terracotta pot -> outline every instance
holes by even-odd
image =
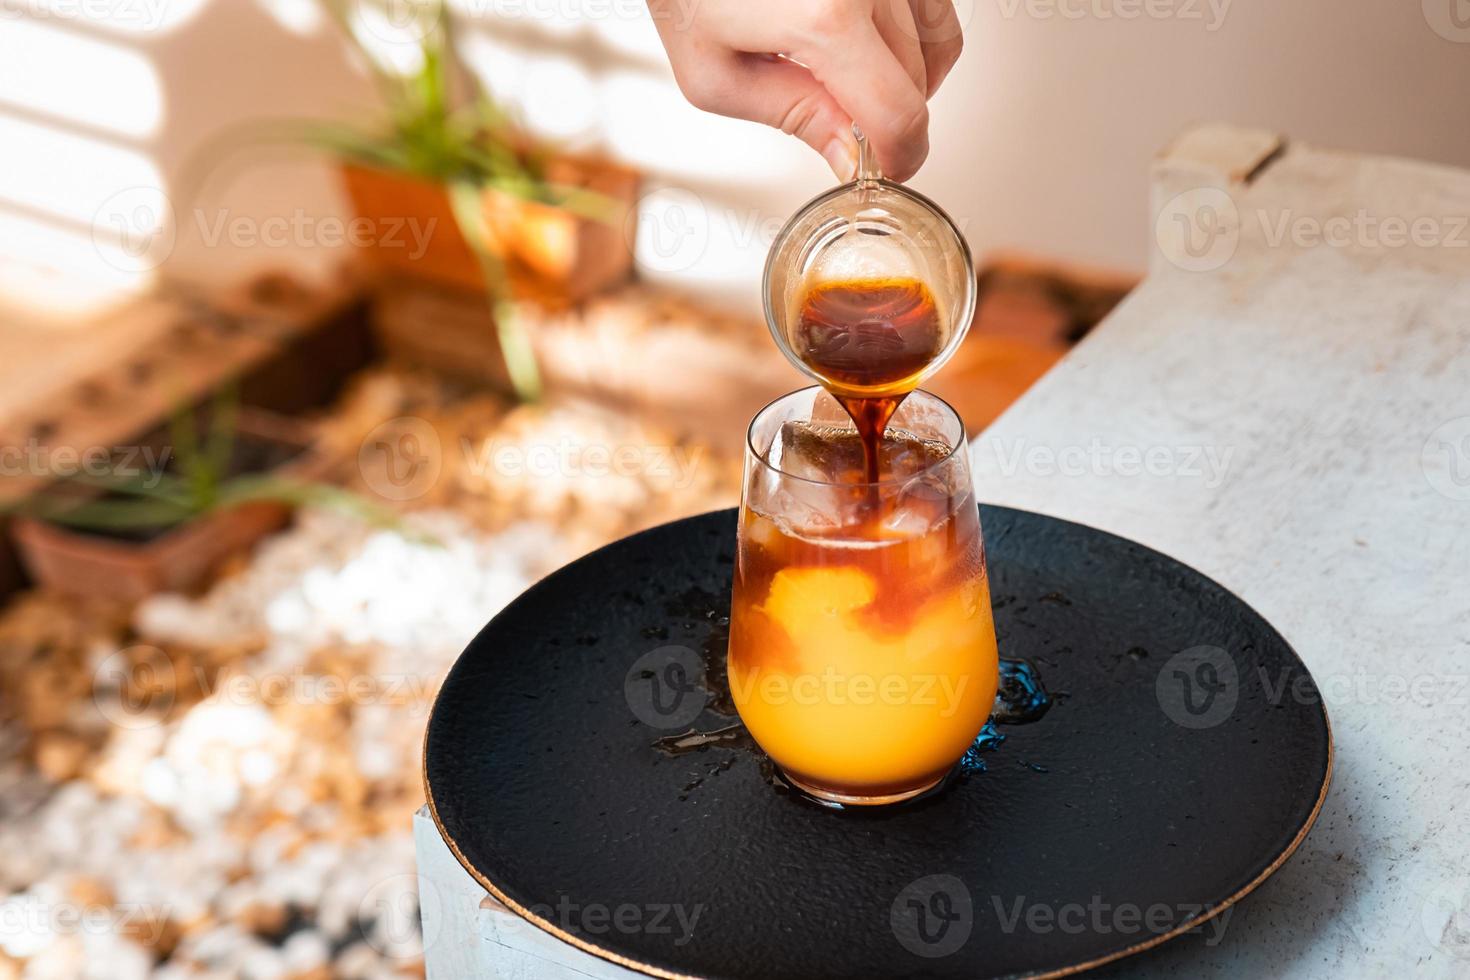
[[[632,246],[639,179],[637,172],[602,159],[567,156],[551,158],[545,165],[546,181],[598,192],[615,202],[614,212],[606,221],[581,216],[554,206],[523,200],[491,189],[481,195],[491,248],[502,258],[515,294],[555,304],[574,302],[627,279],[632,271]],[[367,261],[380,272],[404,274],[476,291],[485,288],[479,263],[457,227],[445,186],[409,174],[343,162],[342,179],[358,217],[370,219],[373,241],[362,249]]]
[[[134,602],[159,591],[194,591],[226,559],[288,523],[292,511],[288,505],[261,500],[204,515],[146,541],[133,541],[93,534],[35,518],[17,517],[10,530],[21,560],[34,583],[54,591]],[[295,458],[274,471],[283,475],[309,477],[319,464],[301,428],[289,420],[246,409],[240,411],[236,431],[259,440],[267,440],[301,450]]]

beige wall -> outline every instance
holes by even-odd
[[[1431,30],[1429,13],[1437,19],[1459,1],[1413,0],[1225,0],[1219,24],[1205,0],[1161,2],[1161,9],[1196,12],[1202,19],[1035,19],[1007,0],[976,1],[962,61],[936,100],[932,159],[916,183],[971,217],[970,236],[978,246],[1012,245],[1112,264],[1142,266],[1147,249],[1146,172],[1153,153],[1192,122],[1218,120],[1273,129],[1312,143],[1470,166],[1470,21],[1456,43]],[[1034,4],[1040,10],[1094,10],[1093,4],[1058,2]],[[1116,9],[1117,0],[1097,0],[1101,10]]]
[[[1126,268],[1142,268],[1147,249],[1146,172],[1152,154],[1191,121],[1217,119],[1278,129],[1300,140],[1470,166],[1470,27],[1449,18],[1456,0],[1232,0],[960,0],[967,51],[933,105],[932,157],[914,183],[952,210],[978,251],[1015,248]],[[116,193],[156,184],[176,238],[166,268],[185,276],[221,279],[272,266],[317,273],[342,257],[310,224],[343,209],[330,169],[317,160],[247,144],[248,150],[210,156],[218,168],[205,194],[190,206],[176,200],[181,172],[205,143],[246,119],[292,115],[338,117],[371,112],[371,92],[309,0],[108,0],[124,19],[110,26],[75,19],[76,0],[32,0],[37,10],[18,16],[19,0],[5,0],[0,26],[0,131],[12,140],[0,152],[0,304],[45,307],[48,295],[68,297],[56,309],[76,314],[78,290],[57,283],[99,281],[123,290],[145,288],[156,273],[147,259],[121,270],[97,237]],[[679,100],[641,5],[631,0],[463,0],[478,14],[467,47],[492,84],[538,128],[573,145],[602,147],[647,167],[651,176],[638,252],[645,276],[711,292],[753,310],[764,247],[786,214],[830,180],[817,157],[776,132],[696,113]],[[7,50],[32,50],[38,36],[76,57],[47,58],[56,80],[5,68]],[[305,226],[282,245],[237,244],[271,216]],[[109,119],[88,118],[87,87],[111,92],[124,109],[156,97],[157,112],[109,110]],[[139,70],[99,72],[97,51],[112,51]],[[212,246],[203,238],[223,226],[227,234]],[[70,99],[52,94],[63,81],[74,90]]]

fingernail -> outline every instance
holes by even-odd
[[[839,135],[833,138],[822,151],[822,155],[838,180],[844,182],[853,179],[856,172],[857,160],[856,145]]]

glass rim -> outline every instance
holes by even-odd
[[[968,448],[968,439],[962,417],[948,401],[930,391],[916,388],[905,398],[921,395],[937,404],[952,417],[959,427],[959,436],[941,458],[910,474],[874,481],[847,481],[839,482],[813,479],[794,474],[771,462],[766,453],[757,449],[754,442],[754,429],[767,412],[783,401],[811,392],[831,394],[821,385],[811,385],[784,394],[768,402],[753,417],[747,428],[746,439],[746,455],[765,468],[780,475],[784,479],[797,481],[817,487],[839,488],[870,488],[899,486],[931,473],[952,460],[962,447]]]

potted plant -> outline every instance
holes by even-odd
[[[386,105],[386,118],[373,127],[316,126],[311,137],[338,156],[345,190],[359,216],[384,233],[364,251],[375,268],[488,293],[510,380],[520,398],[533,401],[540,394],[540,380],[531,344],[515,320],[512,298],[520,295],[552,304],[571,303],[627,278],[633,265],[630,228],[638,186],[638,173],[602,158],[564,154],[533,143],[513,125],[457,55],[451,19],[441,3],[417,4],[414,32],[418,37],[416,67],[405,73],[383,64],[361,37],[362,23],[338,0],[326,5],[371,72]],[[409,223],[421,241],[386,240],[386,231]]]
[[[130,456],[151,461],[143,468],[134,462],[70,477],[20,505],[11,529],[21,560],[33,580],[44,587],[68,593],[135,601],[157,591],[192,591],[230,555],[243,550],[286,523],[294,506],[311,502],[345,507],[381,520],[373,505],[342,490],[309,480],[318,463],[308,438],[293,421],[256,410],[240,409],[229,394],[198,411],[177,411],[167,429],[140,442],[152,452]]]

